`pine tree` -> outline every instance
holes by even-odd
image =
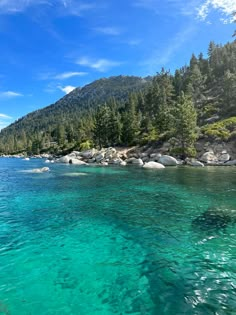
[[[137,139],[137,135],[139,131],[140,121],[139,123],[137,112],[136,113],[137,100],[134,94],[129,95],[129,101],[127,104],[127,110],[123,113],[122,120],[122,142],[127,145],[130,145],[135,143]]]
[[[100,149],[108,144],[108,129],[109,113],[109,109],[107,105],[106,104],[102,106],[100,106],[98,107],[95,113],[95,119],[93,133],[95,142],[97,143]]]
[[[185,96],[183,91],[178,99],[177,106],[176,105],[175,125],[176,137],[180,142],[180,149],[181,157],[185,159],[188,155],[192,155],[194,152],[194,146],[197,136],[196,132],[197,120],[197,114],[192,101],[189,96]]]

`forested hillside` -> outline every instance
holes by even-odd
[[[48,151],[53,152],[75,148],[87,148],[93,146],[100,146],[145,144],[149,142],[160,142],[173,139],[175,152],[184,155],[194,155],[194,143],[199,138],[205,137],[212,141],[219,139],[227,141],[236,137],[236,42],[229,43],[223,46],[210,42],[208,50],[208,57],[204,58],[203,53],[198,56],[192,55],[189,65],[176,70],[174,74],[163,69],[153,78],[143,78],[121,76],[98,80],[82,88],[78,88],[54,104],[39,111],[33,112],[1,131],[0,136],[0,153],[12,153],[21,152],[36,153]]]

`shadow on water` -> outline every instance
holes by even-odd
[[[235,224],[236,222],[236,210],[232,210],[225,208],[214,207],[210,207],[200,215],[192,221],[192,228],[197,229],[211,233],[213,230],[218,231],[218,230],[227,228],[230,224]]]

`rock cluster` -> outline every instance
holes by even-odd
[[[203,167],[206,165],[236,165],[236,160],[230,160],[230,156],[225,150],[221,152],[216,154],[211,150],[203,154],[199,160],[187,158],[185,161],[177,159],[169,155],[163,155],[157,152],[149,151],[144,152],[128,150],[121,150],[110,147],[111,148],[105,148],[100,150],[92,149],[80,152],[78,151],[74,151],[71,153],[56,160],[56,161],[60,163],[64,163],[76,165],[86,165],[90,164],[105,165],[121,165],[119,166],[131,165],[142,166],[143,168],[150,169],[148,168],[159,169],[164,168],[167,166],[175,166],[184,164],[195,167]],[[51,161],[47,160],[46,162],[48,163]]]
[[[167,155],[163,155],[156,153],[152,153],[150,154],[146,152],[131,154],[129,154],[123,150],[119,151],[114,148],[110,147],[105,149],[100,150],[92,149],[80,152],[74,151],[71,153],[58,159],[57,162],[78,165],[84,165],[93,163],[103,165],[119,165],[123,166],[128,165],[132,165],[141,166],[145,168],[159,168],[157,169],[165,168],[165,166],[175,166],[180,164],[174,157]]]

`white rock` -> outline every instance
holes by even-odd
[[[145,163],[143,166],[143,168],[152,169],[164,169],[165,167],[164,165],[157,162],[152,161]]]
[[[108,163],[110,164],[119,165],[123,162],[122,161],[120,158],[115,158],[110,160],[109,161]]]
[[[158,162],[166,166],[174,166],[178,165],[178,161],[173,157],[168,155],[165,155],[161,156],[158,160]]]
[[[122,166],[126,166],[127,165],[126,161],[121,161],[120,165]]]
[[[50,163],[51,161],[47,159],[46,161],[45,159],[45,163]]]
[[[189,159],[191,160],[187,160],[187,164],[191,166],[198,167],[204,167],[204,164],[199,161],[194,159]]]
[[[200,159],[201,161],[206,163],[213,162],[217,162],[218,160],[213,151],[207,151],[209,152],[205,152]]]
[[[35,173],[41,173],[48,172],[50,169],[47,167],[42,167],[44,168],[40,168],[34,169],[30,172]]]
[[[71,158],[69,162],[70,164],[77,165],[86,165],[86,163],[85,162],[75,158]]]
[[[226,162],[230,160],[230,155],[226,152],[223,153],[223,152],[218,156],[218,160],[221,162]]]
[[[27,157],[22,160],[26,161],[29,161],[31,159]]]
[[[58,162],[61,163],[69,163],[69,162],[71,158],[70,157],[66,155],[67,156],[64,156],[58,159]]]

